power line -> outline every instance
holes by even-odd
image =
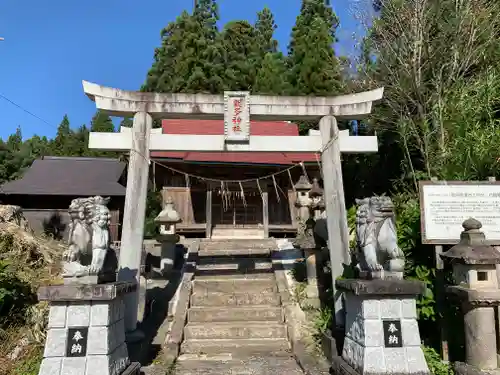
[[[54,126],[42,118],[31,112],[20,105],[16,103],[10,99],[6,97],[0,93],[0,98],[1,98],[20,109],[26,113],[37,119],[41,121],[47,125],[53,128]]]

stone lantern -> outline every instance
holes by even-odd
[[[452,265],[455,285],[447,287],[447,292],[457,296],[461,301],[464,314],[465,332],[466,364],[457,364],[456,368],[459,373],[466,373],[476,370],[490,371],[498,369],[495,321],[495,306],[500,305],[500,290],[498,286],[496,271],[496,265],[500,263],[500,254],[494,247],[487,244],[484,233],[480,231],[482,225],[477,219],[469,218],[462,225],[465,230],[461,233],[460,242],[445,253],[441,254],[442,259]]]
[[[309,192],[309,196],[312,200],[312,204],[311,208],[313,212],[313,216],[314,220],[318,220],[318,219],[322,218],[322,214],[325,210],[324,197],[323,199],[324,191],[320,186],[317,178],[314,178],[313,181],[311,190]]]
[[[297,193],[297,198],[296,205],[299,209],[299,225],[300,225],[294,245],[303,250],[306,264],[307,280],[306,294],[307,296],[307,305],[315,307],[319,307],[319,293],[317,279],[315,247],[314,237],[313,233],[314,221],[311,216],[313,200],[310,195],[310,191],[313,186],[305,175],[302,175],[294,187]]]
[[[299,210],[298,214],[300,222],[305,223],[309,219],[310,215],[310,205],[312,204],[312,200],[309,195],[309,192],[312,186],[308,179],[306,175],[302,175],[299,180],[294,187],[297,194],[297,197],[295,205]]]
[[[178,234],[176,234],[176,225],[182,221],[177,211],[175,210],[172,197],[168,196],[165,202],[165,206],[158,216],[154,219],[160,226],[159,234],[156,239],[161,243],[161,253],[160,272],[164,275],[173,268],[176,257],[176,247],[180,238]]]

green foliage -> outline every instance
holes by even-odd
[[[19,178],[22,174],[31,164],[34,159],[43,155],[47,152],[49,146],[47,138],[45,137],[34,136],[25,142],[23,142],[21,130],[19,127],[14,134],[10,135],[6,142],[0,141],[0,183],[14,179]]]
[[[162,197],[161,192],[156,192],[151,189],[148,193],[146,204],[146,212],[144,232],[145,237],[152,237],[158,234],[158,226],[154,220],[162,210]]]
[[[47,156],[102,156],[118,158],[119,154],[115,152],[107,152],[96,150],[89,150],[88,145],[89,131],[110,132],[114,132],[114,126],[109,116],[97,112],[93,118],[91,124],[91,130],[85,124],[75,130],[71,128],[69,117],[65,115],[59,126],[55,138],[50,140],[44,136],[42,137],[35,135],[28,139],[23,140],[21,129],[17,128],[15,133],[10,135],[6,141],[0,140],[0,183],[20,178],[31,165],[35,159]]]
[[[119,128],[124,127],[126,127],[131,128],[133,125],[133,118],[129,117],[125,117],[127,118],[123,118],[119,125]],[[119,129],[118,130],[119,132]]]
[[[383,5],[380,17],[375,20],[366,40],[362,74],[361,79],[372,87],[385,87],[384,100],[377,108],[372,123],[383,137],[382,143],[391,142],[391,147],[387,149],[393,160],[404,160],[399,166],[393,164],[394,176],[399,175],[413,190],[417,191],[417,181],[422,175],[426,178],[481,180],[500,171],[497,160],[500,155],[497,146],[500,135],[498,131],[500,86],[499,82],[500,68],[499,58],[500,44],[500,3],[483,0],[460,2],[449,0],[437,2],[411,2],[395,0],[386,0]],[[436,53],[436,51],[449,51],[449,53]]]
[[[256,40],[256,29],[246,21],[234,21],[227,24],[222,32],[220,37],[224,51],[225,63],[225,70],[224,74],[225,80],[224,88],[229,89],[247,91],[251,90],[255,81],[257,70],[256,61],[260,59],[258,47],[255,42]]]
[[[43,346],[36,346],[29,349],[29,351],[15,367],[11,370],[11,375],[38,375],[40,367],[43,357]]]
[[[333,44],[335,40],[335,32],[338,25],[338,20],[330,7],[322,0],[313,0],[309,1],[303,1],[300,13],[292,32],[289,48],[289,54],[290,82],[293,87],[293,93],[297,95],[336,95],[341,91],[342,85],[339,62],[333,49]]]
[[[431,347],[423,346],[422,349],[431,374],[436,375],[453,375],[454,373],[453,369],[450,364],[442,361],[440,356],[438,352]]]
[[[218,18],[216,1],[211,0],[199,0],[193,14],[184,12],[173,22],[161,31],[162,45],[155,50],[154,63],[148,74],[146,82],[142,88],[143,91],[170,92],[199,92],[218,93],[223,91],[224,59],[223,50],[216,24]]]
[[[302,2],[301,10],[291,34],[291,40],[289,45],[287,62],[288,70],[288,80],[290,87],[290,93],[294,95],[307,95],[316,96],[339,95],[343,90],[343,82],[339,60],[335,55],[333,45],[336,39],[336,30],[338,26],[338,20],[331,7],[322,0],[309,0]],[[299,123],[299,130],[302,135],[307,134],[308,130],[317,127],[317,121],[304,121]]]
[[[278,26],[275,23],[274,16],[269,8],[265,7],[262,11],[258,12],[257,16],[257,20],[255,24],[255,32],[257,48],[259,53],[259,56],[261,60],[269,53],[273,54],[278,51],[278,42],[274,38],[274,32]],[[260,64],[261,66],[261,61],[256,61],[256,65],[258,68]]]
[[[434,258],[434,253],[431,247],[427,246],[421,244],[420,219],[420,206],[417,198],[407,194],[400,194],[393,196],[396,212],[396,222],[398,237],[398,244],[404,253],[406,258],[405,271],[405,278],[414,279],[424,282],[427,288],[425,294],[417,299],[417,310],[420,321],[435,321],[436,318],[434,288],[436,277]]]
[[[91,120],[91,127],[90,131],[95,132],[114,132],[115,130],[114,125],[110,117],[102,112],[103,111],[98,110]]]
[[[0,329],[4,328],[13,323],[18,323],[23,316],[28,304],[33,302],[34,296],[30,289],[29,285],[19,279],[14,271],[11,269],[8,261],[0,259]]]
[[[307,298],[306,290],[307,286],[307,282],[305,281],[301,281],[303,282],[296,282],[293,297],[295,302],[302,306],[304,302]]]
[[[313,324],[314,330],[316,334],[315,336],[319,336],[319,335],[324,333],[328,330],[332,328],[333,317],[334,318],[332,309],[330,307],[326,307],[319,310],[318,311],[313,320]]]
[[[272,95],[270,94],[279,95],[287,95],[291,90],[291,86],[286,77],[287,72],[286,61],[282,53],[270,53],[265,54],[262,64],[258,70],[253,90],[254,93]]]
[[[356,228],[356,214],[357,208],[355,205],[350,207],[347,211],[347,215],[348,225],[350,237],[349,246],[352,254],[356,251],[356,236],[355,232]]]

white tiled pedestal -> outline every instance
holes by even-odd
[[[344,292],[346,317],[345,338],[342,357],[349,366],[356,372],[363,375],[396,374],[429,374],[429,370],[422,351],[417,320],[416,303],[415,299],[422,290],[422,286],[413,281],[397,280],[339,280],[336,285]]]
[[[124,315],[124,295],[136,289],[136,284],[125,282],[93,285],[82,285],[74,284],[44,287],[39,290],[38,294],[39,300],[50,300],[50,307],[48,329],[43,360],[40,368],[39,375],[107,375],[138,374],[140,369],[138,364],[130,364],[125,338]]]

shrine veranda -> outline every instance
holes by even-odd
[[[338,131],[337,119],[359,119],[371,113],[373,102],[383,98],[383,88],[360,93],[333,97],[288,97],[251,95],[247,92],[226,92],[222,95],[192,94],[167,94],[132,92],[102,86],[84,81],[84,91],[90,99],[96,103],[96,108],[112,116],[133,117],[133,127],[117,133],[90,133],[89,148],[102,150],[130,152],[120,254],[118,280],[138,282],[140,268],[149,173],[150,151],[247,152],[312,152],[320,154],[326,208],[329,243],[333,281],[343,273],[343,264],[349,264],[349,238],[341,166],[341,153],[365,153],[378,151],[377,136],[350,136],[348,131]],[[224,119],[224,135],[199,135],[163,134],[152,130],[153,119],[169,119],[173,118],[214,119]],[[255,120],[288,121],[309,120],[319,120],[319,132],[312,132],[307,136],[255,136],[250,133],[250,119]],[[126,301],[125,330],[130,332],[135,330],[137,322],[138,293],[134,291]],[[336,298],[334,314],[338,325],[343,323],[344,315],[340,298]]]

